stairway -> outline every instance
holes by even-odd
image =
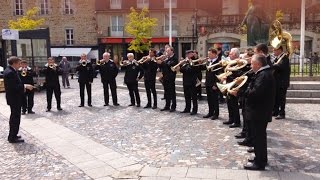
[[[316,104],[320,104],[320,82],[318,81],[290,81],[290,86],[287,92],[287,103],[305,103]],[[184,95],[183,91],[182,78],[182,74],[177,74],[176,83],[176,93],[178,97],[183,97]],[[156,83],[156,88],[158,93],[161,94],[164,92],[162,84],[158,81]],[[138,82],[139,90],[140,91],[145,93],[145,89],[143,80],[142,80]],[[118,83],[118,88],[123,89],[127,89],[127,87],[122,83]],[[204,98],[206,98],[205,89],[203,86],[202,90]],[[204,84],[205,80],[203,78],[202,82],[204,86]]]

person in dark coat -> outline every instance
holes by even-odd
[[[285,117],[285,112],[286,96],[287,90],[290,84],[290,64],[289,59],[287,55],[283,50],[282,46],[281,46],[277,49],[273,49],[274,54],[276,58],[273,65],[274,75],[276,82],[276,90],[275,105],[273,111],[273,116],[276,116],[275,119],[284,119]]]
[[[36,74],[31,67],[28,66],[27,61],[23,60],[22,62],[21,60],[21,66],[18,71],[19,73],[20,78],[23,83],[23,84],[27,84],[34,85],[34,81],[33,79],[36,75]],[[22,102],[22,114],[24,115],[28,110],[28,114],[35,114],[35,113],[32,109],[34,105],[34,91],[32,90],[26,90],[23,97]]]
[[[113,103],[114,106],[119,106],[117,98],[117,94],[116,87],[117,89],[116,81],[116,77],[118,74],[118,68],[114,62],[110,59],[110,55],[107,51],[103,54],[103,58],[104,59],[100,60],[100,65],[97,65],[96,68],[97,69],[99,70],[101,77],[101,81],[103,85],[104,93],[104,102],[105,102],[104,106],[108,106],[109,104],[109,87],[110,87]]]
[[[157,94],[155,86],[156,78],[156,77],[158,66],[155,59],[156,50],[152,48],[149,51],[149,55],[145,58],[147,58],[145,62],[142,65],[142,66],[144,73],[144,81],[147,97],[147,101],[148,99],[147,105],[143,108],[151,108],[151,92],[153,96],[153,104],[152,109],[156,109],[157,107]]]
[[[9,143],[21,143],[25,141],[19,136],[18,135],[20,125],[21,115],[22,98],[26,89],[31,91],[33,89],[33,85],[29,84],[23,84],[23,83],[20,78],[17,71],[19,69],[21,60],[18,58],[13,56],[8,59],[9,66],[5,69],[4,73],[4,84],[6,92],[6,99],[7,103],[10,107],[11,115],[10,113],[9,127],[10,127],[8,139]]]
[[[252,164],[246,164],[243,168],[250,170],[264,170],[267,163],[267,135],[266,130],[268,122],[272,119],[272,112],[274,104],[275,92],[275,80],[273,74],[273,70],[267,65],[266,56],[257,54],[253,56],[251,63],[252,70],[256,73],[244,94],[247,99],[246,108],[246,113],[247,118],[251,121],[254,131],[254,148],[255,158]],[[237,92],[228,92],[236,96]]]
[[[199,67],[191,65],[192,62],[193,52],[192,50],[188,50],[186,53],[186,58],[183,60],[181,60],[182,62],[180,66],[180,72],[183,73],[183,85],[185,101],[185,109],[180,113],[189,113],[191,114],[189,115],[193,115],[197,114],[198,110],[198,106],[197,89],[197,81],[199,69]],[[192,109],[191,113],[190,113],[191,107],[191,100],[192,102]]]
[[[219,82],[219,80],[216,76],[222,72],[220,70],[216,71],[208,70],[207,67],[208,66],[218,63],[222,60],[218,57],[217,50],[211,47],[208,51],[208,60],[206,65],[201,66],[202,70],[206,70],[206,79],[205,83],[207,95],[208,107],[209,111],[207,115],[203,116],[203,118],[210,118],[214,120],[219,118],[219,95],[220,91],[217,87],[217,82]]]
[[[136,106],[139,107],[140,107],[141,103],[140,98],[138,87],[138,81],[142,78],[144,73],[142,68],[134,58],[134,57],[133,53],[128,53],[127,56],[128,59],[126,65],[126,69],[124,79],[124,83],[126,84],[129,91],[130,98],[131,104],[130,102],[129,106],[135,106],[135,104],[136,103],[137,104]]]
[[[78,79],[80,90],[80,96],[81,102],[79,106],[77,107],[84,107],[84,95],[85,97],[84,91],[86,87],[88,98],[88,106],[92,108],[91,85],[93,82],[94,73],[92,64],[91,63],[87,58],[86,54],[81,54],[81,58],[79,62],[79,64],[76,68],[76,72],[77,70],[79,75]]]
[[[62,72],[58,65],[54,63],[56,62],[55,61],[51,56],[50,58],[49,56],[48,61],[44,68],[40,72],[45,75],[46,97],[47,95],[47,112],[51,111],[52,103],[52,97],[53,93],[54,93],[57,105],[57,110],[61,111],[62,110],[61,105],[61,92],[59,80],[59,76]]]
[[[161,59],[157,60],[157,62],[161,70],[163,75],[162,79],[164,88],[164,92],[165,100],[166,100],[165,107],[160,111],[167,111],[174,112],[176,109],[176,93],[175,86],[176,72],[171,70],[171,66],[172,67],[178,64],[178,60],[174,53],[174,51],[173,47],[167,47],[166,50],[166,59],[162,60]]]

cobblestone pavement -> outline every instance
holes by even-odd
[[[0,114],[0,179],[91,179],[82,171],[69,162],[62,158],[60,155],[49,149],[40,142],[32,137],[31,135],[23,130],[20,130],[20,134],[27,140],[25,144],[10,144],[5,140],[7,139],[8,125],[7,121],[4,116]]]
[[[128,90],[118,90],[118,98],[121,106],[117,107],[112,106],[104,107],[102,86],[99,79],[95,79],[93,86],[93,107],[86,107],[82,108],[76,107],[80,104],[78,84],[76,80],[71,80],[71,89],[62,89],[62,104],[63,112],[55,111],[55,100],[53,104],[53,111],[49,113],[45,112],[46,106],[45,92],[37,93],[35,97],[35,115],[27,115],[25,116],[45,117],[76,132],[139,162],[144,165],[148,164],[152,167],[183,167],[208,168],[241,169],[246,160],[250,155],[245,147],[238,146],[234,137],[241,129],[230,129],[221,123],[228,118],[226,104],[220,105],[220,119],[214,121],[201,118],[207,113],[207,101],[200,101],[198,116],[192,116],[176,112],[172,113],[134,107],[127,107],[129,100]],[[269,170],[320,173],[320,113],[318,112],[320,105],[308,104],[287,104],[287,120],[273,120],[268,127],[268,144]],[[50,158],[46,157],[46,161],[53,162],[49,165],[57,163],[61,167],[67,166],[68,168],[59,168],[67,172],[61,173],[61,177],[68,177],[69,168],[76,176],[82,174],[67,164],[55,161],[60,158],[53,154]],[[184,107],[184,99],[178,99],[177,111],[182,111]],[[143,107],[146,102],[145,92],[140,92]],[[5,105],[3,92],[0,96],[0,108]],[[1,141],[9,152],[10,146],[2,140],[7,137],[3,135]],[[45,148],[37,144],[36,149],[45,154]],[[27,146],[34,141],[31,137],[27,136]],[[159,100],[158,108],[163,108],[164,101]],[[2,126],[2,132],[7,128]],[[159,99],[162,95],[157,95]]]

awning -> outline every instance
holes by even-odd
[[[62,52],[61,50],[60,56],[69,56],[80,57],[82,53],[86,54],[87,56],[88,54],[91,50],[91,48],[65,48]]]
[[[208,38],[207,43],[240,43],[240,39],[236,39],[231,37],[217,37],[215,38],[209,39]]]
[[[59,57],[61,52],[62,51],[66,48],[51,48],[51,56],[54,57]]]

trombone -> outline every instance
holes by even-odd
[[[227,60],[222,60],[217,63],[207,66],[207,71],[216,71],[221,69],[227,66],[230,62]],[[216,69],[217,66],[222,66],[217,68]]]
[[[182,60],[176,65],[171,67],[171,70],[174,72],[178,71],[178,67],[183,64],[187,62],[189,60],[187,58]]]
[[[191,66],[199,66],[206,65],[207,61],[209,58],[210,57],[205,57],[207,58],[199,58],[195,60],[192,60],[191,62]]]

